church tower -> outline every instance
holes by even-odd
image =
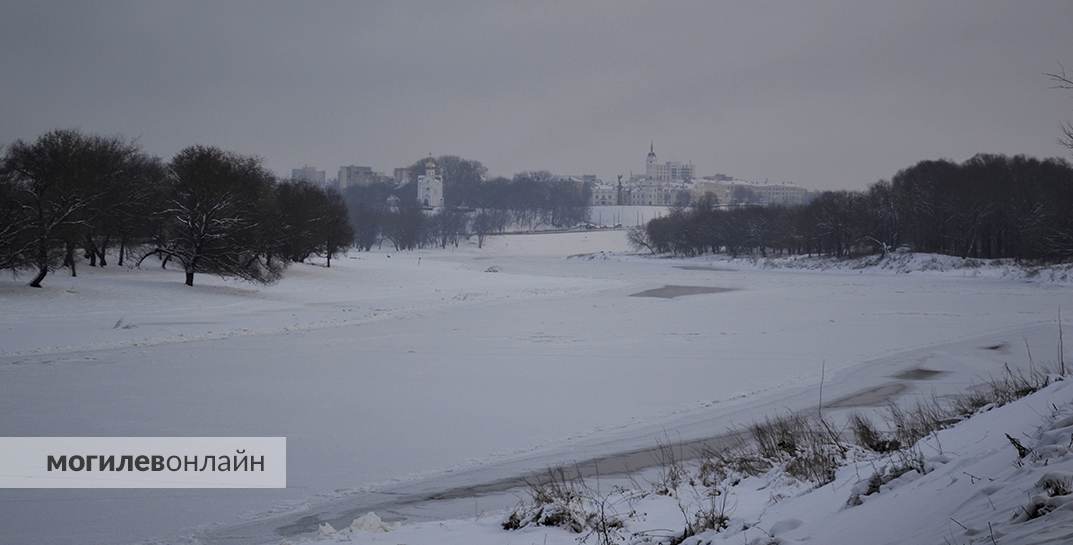
[[[650,142],[650,150],[647,156],[646,161],[646,177],[653,180],[656,176],[656,172],[657,157],[654,151],[654,142]]]
[[[435,212],[441,210],[444,206],[444,186],[442,176],[437,173],[437,166],[435,161],[430,155],[425,164],[425,174],[419,176],[417,183],[418,203],[421,208]]]

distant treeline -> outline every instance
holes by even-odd
[[[630,233],[631,242],[654,252],[689,256],[710,253],[774,255],[814,254],[836,256],[883,253],[898,247],[965,257],[1051,260],[1073,258],[1073,167],[1063,159],[1042,160],[1023,156],[978,155],[960,164],[946,160],[925,160],[899,172],[889,181],[879,181],[863,191],[831,191],[822,193],[808,205],[797,207],[757,207],[721,209],[710,198],[689,209],[679,209]]]
[[[189,286],[199,272],[269,283],[279,278],[288,262],[301,262],[314,255],[325,256],[330,267],[331,257],[354,246],[367,250],[388,240],[397,250],[456,244],[474,234],[482,245],[486,235],[521,225],[573,226],[588,219],[589,187],[576,182],[555,180],[548,172],[520,173],[512,179],[498,178],[485,181],[486,170],[479,162],[451,156],[438,158],[446,186],[447,208],[433,215],[417,207],[416,180],[398,187],[389,182],[348,188],[345,197],[334,190],[302,182],[275,179],[258,158],[204,146],[187,147],[167,162],[146,154],[132,141],[69,130],[54,130],[30,142],[18,140],[0,153],[0,269],[34,271],[30,286],[39,287],[48,273],[64,267],[76,276],[79,261],[104,268],[114,256],[119,265],[155,257],[165,269],[171,263],[183,268]],[[423,170],[424,162],[419,160],[410,171]]]
[[[353,186],[344,190],[344,198],[349,209],[357,249],[368,250],[386,241],[399,250],[408,250],[420,247],[457,245],[460,239],[476,235],[480,246],[486,236],[512,227],[531,228],[540,225],[571,227],[588,220],[590,195],[590,188],[583,183],[557,179],[545,171],[518,173],[512,179],[500,178],[485,179],[488,170],[478,161],[443,155],[435,160],[444,181],[445,209],[435,214],[427,214],[418,207],[416,173],[424,172],[426,160],[419,160],[409,169],[414,179],[399,187],[387,182]]]
[[[210,273],[269,283],[279,277],[288,261],[302,261],[315,254],[328,257],[350,246],[353,238],[345,205],[340,194],[307,184],[278,182],[258,159],[204,146],[187,147],[168,162],[147,155],[133,142],[70,130],[54,130],[31,142],[17,141],[6,148],[0,158],[0,269],[34,269],[31,286],[40,287],[47,273],[64,266],[75,276],[79,252],[91,266],[106,266],[110,255],[117,253],[118,263],[156,256],[165,268],[170,261],[185,270],[186,283],[192,286],[195,273]]]

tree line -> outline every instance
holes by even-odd
[[[173,262],[184,270],[186,285],[193,285],[195,274],[205,273],[236,277],[259,282],[271,282],[279,278],[288,262],[301,262],[313,255],[331,256],[350,247],[353,237],[344,201],[338,193],[304,183],[277,180],[257,158],[206,146],[189,146],[167,162],[145,154],[135,142],[72,130],[53,130],[30,142],[19,140],[7,146],[0,158],[0,269],[35,271],[30,285],[39,288],[48,273],[64,267],[76,276],[79,252],[91,266],[105,267],[114,250],[119,266],[134,258],[140,264],[151,255],[159,258],[162,268]]]
[[[418,206],[416,174],[424,172],[426,159],[416,161],[408,170],[416,175],[400,186],[385,181],[348,187],[343,192],[349,211],[357,248],[367,251],[386,242],[398,250],[411,250],[415,248],[457,246],[460,240],[475,235],[480,247],[488,235],[502,232],[512,227],[528,229],[541,225],[564,228],[588,221],[591,188],[583,183],[557,178],[546,171],[522,172],[510,178],[498,177],[485,180],[487,169],[478,161],[452,156],[442,156],[436,159],[437,167],[444,181],[445,208],[433,214],[427,214]]]
[[[1073,258],[1073,168],[1065,159],[1039,159],[1023,156],[977,155],[961,163],[945,160],[922,161],[897,173],[891,180],[877,182],[863,191],[829,191],[821,193],[810,204],[797,207],[766,207],[720,208],[712,198],[703,199],[691,208],[679,208],[630,232],[631,243],[655,252],[689,256],[722,252],[732,255],[824,255],[840,257],[887,252],[900,246],[916,251],[979,258],[1008,258],[1046,260]]]

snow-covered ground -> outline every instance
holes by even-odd
[[[288,490],[0,490],[0,542],[65,544],[124,543],[157,539],[169,543],[191,538],[233,543],[271,541],[321,520],[346,523],[399,489],[417,496],[518,476],[544,467],[651,447],[659,440],[683,441],[717,435],[772,411],[814,406],[822,366],[825,371],[824,399],[872,402],[883,397],[853,395],[877,388],[900,399],[959,391],[980,378],[1025,361],[1026,343],[1039,361],[1055,359],[1057,305],[1073,309],[1073,298],[1064,284],[945,274],[898,274],[891,272],[769,270],[740,264],[625,256],[624,231],[490,237],[485,246],[403,253],[379,251],[336,260],[330,270],[317,265],[294,265],[278,285],[262,287],[200,275],[194,288],[181,286],[181,274],[148,265],[142,270],[80,268],[80,277],[50,276],[43,291],[24,288],[25,279],[0,280],[0,435],[288,436]],[[411,523],[503,508],[513,498],[502,494],[420,504],[399,510]],[[729,290],[672,298],[630,296],[669,284]],[[922,367],[943,372],[926,381],[895,378],[899,372]]]
[[[728,543],[752,545],[786,545],[816,543],[828,545],[971,544],[1053,544],[1073,542],[1073,382],[1066,380],[1008,405],[982,412],[952,427],[930,435],[903,452],[879,454],[847,445],[848,461],[838,469],[832,482],[819,486],[793,478],[780,465],[757,476],[734,474],[706,485],[700,483],[700,464],[682,464],[686,474],[678,487],[664,488],[659,467],[631,478],[589,479],[576,506],[588,510],[603,504],[605,520],[620,520],[624,526],[608,530],[615,542],[643,544],[681,535],[689,517],[705,508],[725,518],[723,529],[699,532],[683,542],[689,545]],[[601,543],[601,535],[537,525],[509,531],[502,528],[507,512],[478,513],[468,518],[407,524],[385,523],[374,513],[366,513],[345,527],[322,524],[317,534],[290,542],[305,545],[326,545],[334,543],[476,545]],[[1031,452],[1022,457],[1005,434],[1009,434]]]

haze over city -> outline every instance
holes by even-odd
[[[606,179],[644,169],[639,159],[653,139],[663,159],[694,162],[699,176],[721,172],[749,179],[789,180],[813,189],[860,188],[922,158],[966,159],[979,151],[1061,156],[1055,132],[1070,99],[1052,89],[1043,73],[1056,71],[1069,55],[1073,5],[1063,0],[1023,3],[985,1],[855,3],[851,2],[592,2],[561,5],[485,2],[415,3],[160,2],[20,3],[6,6],[0,24],[0,63],[8,75],[0,94],[4,120],[0,143],[62,126],[137,137],[147,151],[168,158],[193,140],[260,156],[281,176],[306,163],[333,173],[340,165],[361,164],[388,172],[427,154],[452,154],[482,160],[493,176],[538,169],[570,174],[593,173]]]

